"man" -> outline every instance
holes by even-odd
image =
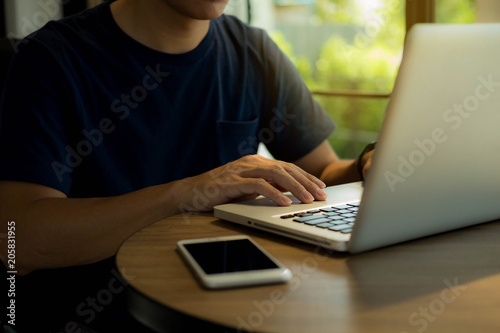
[[[291,204],[281,191],[290,191],[304,203],[325,199],[324,186],[360,180],[359,164],[365,173],[369,169],[371,153],[365,154],[359,162],[339,160],[326,140],[335,126],[313,99],[291,64],[264,32],[247,26],[232,17],[220,16],[228,0],[118,0],[46,26],[22,42],[11,67],[2,104],[0,142],[3,161],[0,171],[0,221],[16,221],[16,268],[25,292],[37,293],[37,303],[26,310],[44,329],[63,326],[69,320],[92,326],[103,320],[114,305],[99,303],[95,295],[117,278],[111,261],[121,243],[136,231],[156,221],[188,210],[209,211],[217,204],[264,195],[280,205]],[[255,155],[257,142],[265,136],[266,144],[277,161]],[[7,264],[5,246],[2,250],[2,263]],[[19,312],[19,321],[31,319]]]

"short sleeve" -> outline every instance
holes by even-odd
[[[264,121],[261,132],[267,131],[267,137],[273,137],[266,142],[266,136],[262,135],[264,143],[274,157],[281,160],[294,161],[306,155],[328,138],[335,128],[335,124],[329,116],[314,99],[297,70],[291,62],[271,39],[266,35],[263,41],[264,56],[266,57],[268,73],[268,88],[269,97],[267,115],[263,117]]]
[[[63,71],[56,60],[49,51],[35,41],[27,40],[21,43],[19,50],[14,57],[7,76],[0,109],[0,152],[3,161],[0,165],[0,180],[31,182],[45,185],[59,190],[68,194],[71,184],[71,174],[64,160],[67,156],[66,148],[68,144],[72,126],[70,118],[71,110],[69,93],[64,81]]]

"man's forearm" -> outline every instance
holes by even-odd
[[[339,160],[329,164],[323,171],[320,178],[327,186],[331,186],[346,183],[360,181],[360,176],[358,172],[356,164],[356,160]]]
[[[179,191],[177,182],[151,187],[117,197],[76,199],[70,198],[45,198],[21,205],[12,211],[14,216],[1,216],[10,220],[16,219],[17,255],[18,272],[22,274],[38,269],[64,267],[93,263],[107,258],[115,254],[122,242],[139,229],[168,216],[175,214],[179,212],[176,195]]]

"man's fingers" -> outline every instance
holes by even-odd
[[[279,188],[290,192],[298,199],[305,203],[309,203],[315,200],[324,200],[327,196],[316,183],[308,177],[297,167],[287,163],[276,163],[278,162],[261,165],[252,169],[247,169],[239,175],[245,178],[261,178],[269,182],[274,182]]]
[[[311,174],[305,171],[301,168],[293,164],[289,164],[295,168],[304,176],[319,187],[321,189],[322,189],[326,187],[326,184],[318,178]]]
[[[251,195],[256,193],[264,196],[272,200],[278,205],[287,206],[293,202],[287,197],[279,190],[262,178],[242,178],[239,185],[239,191],[242,195],[237,197]]]
[[[327,196],[325,192],[322,189],[326,187],[326,186],[323,182],[312,175],[306,172],[299,167],[292,164],[287,165],[291,168],[286,171],[299,182],[303,185],[306,190],[317,200],[325,200]]]
[[[212,180],[208,180],[208,182],[216,183],[224,188],[219,198],[212,198],[213,205],[223,202],[238,200],[242,198],[253,198],[257,195],[262,195],[272,200],[279,205],[288,206],[293,202],[281,192],[290,192],[299,200],[305,203],[309,203],[315,200],[322,200],[326,199],[326,194],[321,190],[326,186],[322,181],[293,164],[280,161],[271,160],[257,155],[249,155],[227,164],[204,175],[205,181],[207,181],[205,177],[210,176]]]

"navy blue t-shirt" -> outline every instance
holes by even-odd
[[[199,174],[248,154],[255,154],[258,142],[263,142],[277,159],[295,161],[310,152],[328,137],[335,125],[314,100],[291,63],[262,30],[250,27],[230,16],[223,16],[211,22],[208,34],[196,48],[188,53],[176,55],[155,51],[130,38],[115,24],[108,2],[77,15],[47,25],[24,40],[15,56],[5,85],[0,112],[0,179],[38,183],[61,190],[70,197],[101,197],[118,195]],[[18,318],[41,326],[44,322],[71,317],[84,323],[95,322],[87,303],[88,297],[94,297],[117,278],[112,258],[92,265],[43,270],[18,278]]]
[[[6,158],[0,166],[0,179],[38,183],[61,190],[70,197],[98,197],[118,195],[199,174],[248,154],[256,153],[258,142],[264,142],[275,158],[290,161],[297,160],[311,151],[327,138],[334,128],[332,121],[314,100],[291,63],[262,30],[250,27],[231,16],[223,16],[211,22],[208,34],[194,50],[184,54],[167,54],[150,49],[127,36],[113,20],[108,2],[76,16],[50,23],[20,44],[7,80],[1,111],[0,153]]]

